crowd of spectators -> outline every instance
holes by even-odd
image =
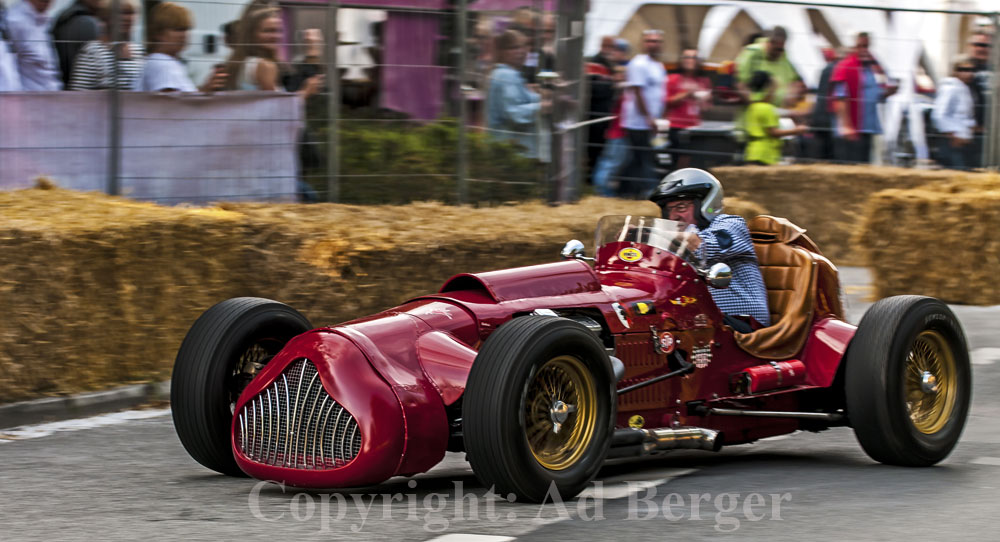
[[[859,32],[849,49],[823,49],[825,62],[815,89],[807,89],[799,72],[785,53],[788,31],[779,26],[750,38],[733,61],[705,69],[696,48],[683,46],[679,58],[658,59],[659,47],[649,48],[649,36],[661,35],[657,29],[643,32],[642,51],[627,61],[627,43],[618,49],[619,37],[603,36],[599,54],[587,60],[591,97],[588,118],[595,121],[588,133],[588,161],[595,193],[631,197],[652,178],[673,169],[732,161],[734,152],[740,152],[736,162],[773,165],[791,160],[873,164],[876,137],[883,133],[884,102],[900,89],[871,51],[872,35]],[[951,76],[938,82],[935,89],[915,86],[915,95],[926,98],[931,136],[936,140],[934,159],[945,168],[981,167],[992,69],[989,64],[992,31],[982,28],[972,34],[967,51],[952,63]],[[697,138],[717,135],[719,124],[729,126],[733,152],[701,149]],[[705,112],[711,109],[717,125],[707,128],[704,119]],[[627,63],[624,79],[615,69]],[[670,73],[664,76],[663,66],[670,66]]]
[[[316,28],[305,31],[306,59],[292,68],[280,58],[283,27],[280,10],[271,0],[253,0],[246,6],[240,19],[224,25],[226,44],[232,51],[226,63],[216,66],[205,80],[196,85],[182,55],[189,42],[189,31],[196,25],[192,12],[178,2],[159,2],[149,11],[146,23],[147,44],[136,40],[132,33],[140,7],[137,0],[118,0],[118,22],[112,21],[112,0],[77,0],[53,18],[48,14],[52,0],[20,0],[7,9],[0,8],[0,91],[39,91],[119,89],[141,91],[207,92],[229,90],[297,91],[306,96],[315,94],[323,84],[321,65],[322,35]]]
[[[646,193],[667,170],[693,166],[703,168],[719,157],[729,160],[737,153],[745,163],[772,164],[801,159],[871,164],[875,138],[883,132],[883,102],[900,88],[871,52],[873,35],[860,32],[848,49],[824,49],[825,61],[815,89],[807,89],[800,72],[785,52],[789,32],[778,26],[750,37],[731,61],[707,67],[696,48],[682,43],[678,57],[663,58],[664,31],[645,29],[636,49],[619,36],[603,36],[598,54],[585,60],[589,102],[572,106],[585,111],[588,171],[596,192],[605,195],[636,196]],[[212,92],[228,90],[294,92],[309,98],[323,89],[323,36],[317,28],[298,34],[306,47],[304,56],[292,63],[283,57],[284,20],[274,0],[250,0],[239,19],[224,25],[225,43],[232,53],[201,82],[192,81],[183,54],[195,23],[192,13],[178,2],[159,2],[146,16],[146,44],[132,36],[140,6],[137,0],[118,0],[117,21],[112,20],[112,0],[77,0],[51,19],[48,14],[52,0],[19,0],[0,14],[0,91],[39,91],[116,89],[155,92]],[[471,42],[473,66],[462,72],[482,74],[471,86],[482,90],[482,111],[475,116],[493,139],[513,142],[526,157],[550,161],[559,105],[568,102],[559,92],[557,21],[554,15],[525,6],[493,20],[477,19]],[[973,32],[965,54],[953,61],[951,74],[931,89],[917,88],[931,104],[928,120],[938,138],[934,158],[947,168],[981,167],[989,98],[991,29]],[[699,144],[707,122],[726,125],[736,152],[703,149]]]

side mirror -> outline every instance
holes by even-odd
[[[575,239],[567,242],[564,246],[560,253],[561,257],[565,259],[572,259],[591,260],[584,255],[585,247],[581,241]]]
[[[731,269],[727,264],[719,262],[711,266],[706,276],[706,281],[711,287],[719,289],[724,289],[728,287],[730,283],[732,275]]]

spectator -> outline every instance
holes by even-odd
[[[782,137],[801,134],[807,131],[809,127],[799,126],[789,129],[779,129],[780,121],[777,110],[773,103],[773,94],[775,90],[775,85],[771,74],[765,71],[757,71],[749,81],[749,89],[751,93],[751,103],[747,110],[745,120],[748,139],[744,157],[746,162],[761,165],[771,165],[779,163],[782,157],[783,142]]]
[[[51,4],[51,0],[22,0],[9,9],[6,18],[6,29],[11,45],[16,57],[21,86],[24,91],[58,91],[63,87],[55,53],[48,32],[49,17],[45,14]]]
[[[487,128],[495,138],[514,141],[522,145],[525,149],[524,155],[534,158],[539,157],[537,118],[539,113],[550,106],[547,99],[543,100],[539,93],[529,89],[520,71],[524,64],[528,50],[527,39],[522,33],[512,30],[507,30],[496,39],[496,52],[498,63],[491,72],[487,97]]]
[[[608,125],[605,132],[603,148],[594,168],[593,179],[594,188],[598,195],[610,197],[617,195],[617,188],[611,186],[611,182],[625,164],[629,154],[625,141],[625,134],[621,126],[622,110],[622,97],[618,96],[614,107],[615,117]],[[615,66],[615,80],[620,83],[624,80],[624,66]]]
[[[644,30],[643,35],[643,53],[635,56],[627,65],[623,99],[622,123],[629,149],[629,158],[624,173],[622,194],[634,196],[642,194],[647,189],[652,189],[656,184],[655,156],[652,146],[652,139],[657,130],[656,120],[663,116],[663,107],[667,97],[665,82],[667,74],[662,62],[658,60],[663,44],[663,32],[659,30]]]
[[[701,124],[701,112],[711,105],[711,81],[703,75],[697,49],[688,48],[683,50],[679,63],[679,72],[670,74],[667,80],[667,117],[670,122],[670,138],[671,148],[676,150],[691,146],[688,129]],[[673,152],[674,168],[679,169],[689,167],[691,159],[690,153]]]
[[[282,76],[282,85],[289,91],[298,91],[308,85],[313,86],[318,91],[320,85],[316,84],[324,80],[323,52],[324,42],[322,31],[316,28],[309,28],[302,31],[302,39],[305,50],[301,57],[296,57],[290,69],[285,71]],[[318,77],[315,82],[309,82],[310,78]]]
[[[835,49],[828,48],[823,51],[827,63],[821,74],[816,93],[816,99],[812,111],[810,124],[812,131],[812,140],[810,152],[811,157],[818,160],[830,160],[834,158],[833,116],[829,106],[830,80],[834,70],[841,57]]]
[[[120,0],[119,37],[111,39],[111,0],[101,0],[97,13],[103,24],[100,38],[87,43],[80,51],[73,65],[73,71],[69,84],[69,90],[83,90],[106,89],[116,86],[120,89],[127,90],[131,89],[142,72],[144,58],[144,50],[141,44],[130,42],[130,36],[138,7],[135,0]],[[116,84],[116,57],[118,65],[117,80]],[[111,42],[116,42],[116,49],[112,49]]]
[[[857,34],[854,51],[838,63],[831,78],[832,106],[837,118],[835,137],[835,156],[837,160],[861,163],[870,163],[872,136],[881,133],[881,125],[878,115],[878,105],[885,97],[893,92],[888,92],[878,83],[877,76],[884,76],[884,72],[869,50],[870,38],[867,32]]]
[[[615,97],[614,70],[616,64],[613,59],[616,53],[614,36],[604,36],[601,41],[600,51],[587,62],[585,67],[590,86],[588,113],[588,121],[608,116],[611,112]],[[588,165],[593,167],[601,153],[605,140],[606,123],[593,123],[588,128]]]
[[[59,13],[53,24],[51,32],[64,86],[69,86],[75,60],[78,54],[85,44],[98,39],[101,32],[101,22],[98,16],[98,9],[103,0],[78,0]]]
[[[7,33],[5,25],[5,7],[0,3],[0,92],[8,92],[21,90],[20,79],[16,64],[16,57],[11,49],[7,39]]]
[[[223,24],[220,26],[220,30],[223,34],[224,45],[231,50],[233,50],[238,39],[237,34],[238,20],[234,20]]]
[[[985,130],[989,101],[992,69],[989,65],[989,59],[992,37],[991,33],[984,30],[978,30],[972,34],[968,48],[968,55],[975,71],[974,77],[970,87],[974,104],[974,115],[976,123],[972,139],[967,156],[969,167],[982,167],[985,136]]]
[[[787,32],[782,26],[776,26],[765,35],[744,47],[736,59],[736,70],[738,82],[745,90],[754,74],[759,71],[764,71],[769,73],[775,86],[771,102],[778,107],[786,107],[792,105],[797,98],[793,91],[793,85],[801,79],[788,59],[785,53],[785,46],[787,39]]]
[[[139,91],[174,91],[187,92],[220,90],[225,81],[225,74],[220,67],[216,68],[201,89],[195,86],[179,56],[186,46],[188,31],[193,25],[193,17],[187,8],[172,2],[163,2],[154,7],[150,15],[148,34],[152,41],[148,48],[149,54],[146,59],[142,74],[137,80],[133,89]]]
[[[975,66],[972,60],[966,57],[961,57],[953,63],[952,76],[944,79],[940,84],[934,104],[932,119],[940,132],[948,136],[947,145],[943,147],[942,160],[944,165],[954,169],[962,169],[969,165],[971,157],[968,156],[976,122],[974,115],[974,99],[970,88],[974,83]]]
[[[288,71],[279,60],[279,48],[281,44],[283,32],[283,23],[278,8],[263,7],[247,13],[238,25],[238,41],[227,63],[226,71],[229,75],[226,85],[227,90],[247,90],[286,91],[282,78]],[[296,89],[305,97],[311,96],[319,90],[321,83],[321,76],[315,75],[302,81],[300,89]],[[313,43],[314,54],[318,54],[321,35]]]

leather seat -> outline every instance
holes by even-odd
[[[768,294],[768,302],[772,325],[746,334],[734,333],[738,345],[747,352],[758,357],[776,360],[792,358],[799,352],[808,336],[815,315],[830,315],[843,318],[843,310],[839,294],[839,282],[836,269],[831,262],[822,256],[814,242],[805,235],[805,230],[783,218],[761,215],[749,221],[748,225]]]

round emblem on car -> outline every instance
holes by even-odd
[[[629,247],[630,248],[624,248],[619,251],[618,255],[621,260],[631,263],[640,260],[642,257],[642,252],[637,249]]]
[[[660,349],[662,352],[668,354],[673,352],[675,345],[675,341],[673,336],[668,332],[661,332],[658,337]]]
[[[640,415],[634,415],[629,418],[628,423],[631,428],[639,429],[644,426],[644,418]]]

